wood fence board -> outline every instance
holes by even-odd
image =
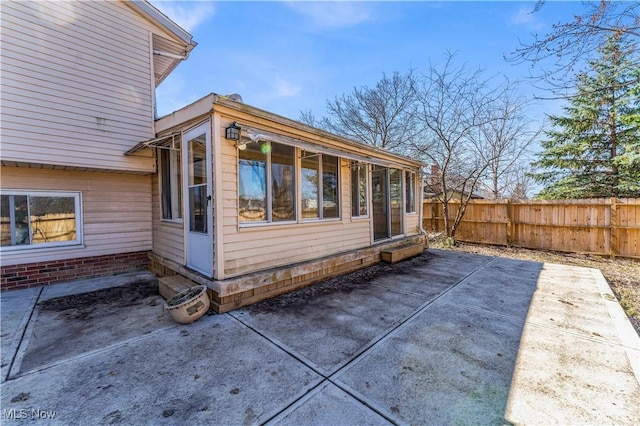
[[[471,201],[456,233],[456,238],[461,241],[500,245],[510,245],[529,248],[640,258],[640,199],[609,199],[561,200],[475,200]],[[440,232],[444,231],[443,205],[434,200],[425,200],[423,223],[425,228]],[[453,221],[460,206],[459,202],[451,201],[449,207],[449,219]]]

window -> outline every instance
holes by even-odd
[[[292,220],[296,219],[295,212],[296,199],[295,190],[295,148],[289,146],[273,143],[271,151],[271,185],[272,191],[271,214],[273,222]]]
[[[295,164],[295,148],[277,143],[264,142],[259,144],[251,143],[247,144],[245,149],[239,151],[239,222],[274,222],[291,221],[296,219]],[[272,182],[268,186],[267,182]]]
[[[1,238],[1,248],[10,247],[15,248],[59,246],[81,244],[80,193],[37,192],[19,193],[8,192],[0,194]]]
[[[302,178],[302,219],[320,219],[339,218],[338,172],[338,158],[327,154],[320,154],[306,151],[302,151],[302,168],[301,172]]]
[[[401,235],[403,232],[403,222],[402,201],[403,197],[402,178],[402,171],[398,169],[388,168],[389,178],[389,193],[390,197],[389,201],[390,207],[391,236]]]
[[[365,216],[368,214],[367,207],[367,168],[366,164],[355,162],[351,162],[351,185],[352,207],[352,217]]]
[[[302,160],[302,168],[301,172],[302,178],[302,219],[308,219],[319,218],[318,201],[319,192],[318,192],[319,160],[319,154],[310,154],[303,151]]]
[[[181,188],[182,180],[180,142],[175,144],[174,149],[160,149],[161,188],[162,198],[162,219],[175,220],[182,218],[182,192]]]
[[[208,202],[207,185],[206,144],[206,134],[201,134],[187,142],[188,153],[187,174],[188,178],[187,189],[189,208],[189,231],[193,232],[206,234],[208,231],[208,218],[207,214]]]
[[[338,158],[333,156],[322,154],[322,189],[323,199],[322,203],[323,207],[323,211],[322,218],[339,218],[338,181],[338,172],[339,168],[338,163]]]
[[[416,174],[413,172],[405,171],[406,191],[406,213],[416,213]]]

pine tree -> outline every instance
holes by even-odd
[[[547,198],[636,197],[640,197],[640,70],[637,57],[638,51],[635,43],[626,41],[621,34],[612,34],[598,50],[600,56],[589,63],[589,71],[579,76],[576,93],[563,108],[564,115],[548,117],[554,129],[545,133],[549,139],[542,142],[543,151],[534,166],[543,170],[531,176],[545,187],[538,197]]]

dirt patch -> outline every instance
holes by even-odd
[[[158,287],[156,281],[142,280],[135,280],[125,285],[84,293],[71,295],[50,299],[39,303],[41,310],[47,312],[59,312],[69,310],[77,310],[78,314],[77,319],[86,319],[83,313],[94,307],[101,305],[111,305],[116,304],[121,307],[127,307],[141,304],[150,296],[158,295]]]
[[[446,238],[441,234],[430,235],[429,243],[431,247],[444,249],[448,249],[489,256],[502,257],[593,268],[600,270],[607,281],[636,331],[640,336],[640,261],[632,259],[611,258],[578,253],[566,253],[528,249],[515,247],[494,246],[466,243],[458,243],[452,247],[447,244]]]
[[[101,349],[128,339],[145,335],[173,324],[169,315],[163,313],[163,300],[159,294],[156,279],[134,279],[124,285],[100,290],[54,298],[39,303],[33,331],[20,366],[20,374],[92,351]]]
[[[408,274],[407,268],[424,265],[432,259],[433,255],[427,251],[420,255],[394,264],[381,263],[347,274],[340,276],[284,294],[280,296],[262,301],[246,307],[252,313],[261,314],[277,312],[284,308],[301,308],[323,295],[338,293],[343,294],[348,294],[355,290],[369,286],[371,281],[381,276],[393,274]]]

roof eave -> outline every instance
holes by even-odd
[[[163,28],[180,40],[187,46],[187,50],[189,51],[193,49],[197,43],[193,39],[192,35],[182,28],[177,24],[145,0],[131,0],[124,3],[132,8],[156,25]]]
[[[241,112],[246,112],[258,116],[310,133],[326,138],[335,140],[345,145],[358,149],[366,148],[370,152],[375,153],[379,155],[391,157],[419,167],[425,166],[423,162],[403,155],[398,154],[357,141],[352,140],[300,122],[288,118],[244,103],[233,100],[227,96],[217,95],[213,95],[213,103],[234,109]]]

